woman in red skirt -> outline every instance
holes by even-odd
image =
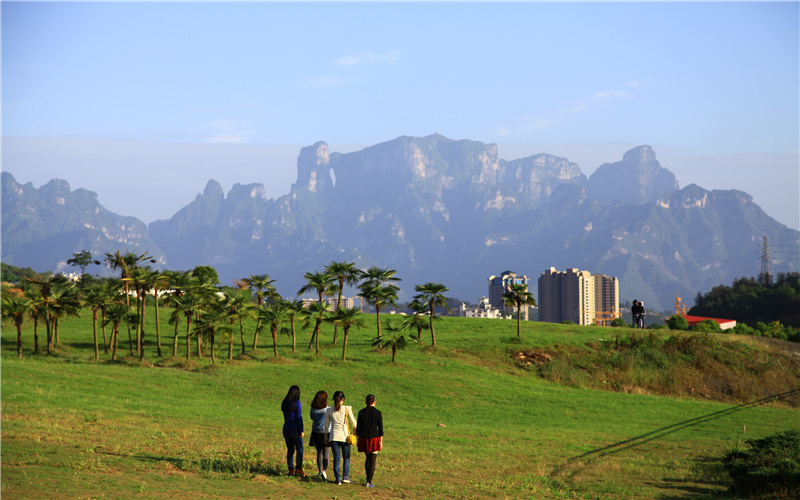
[[[358,412],[356,431],[358,438],[358,451],[365,453],[366,488],[375,487],[372,483],[377,460],[377,454],[382,448],[383,425],[381,412],[375,408],[376,400],[375,395],[368,395],[366,398],[366,407]]]

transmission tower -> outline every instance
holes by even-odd
[[[768,237],[764,235],[762,244],[761,267],[761,271],[759,277],[760,282],[765,285],[770,285],[772,281],[772,276],[770,252]]]

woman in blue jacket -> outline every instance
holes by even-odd
[[[287,463],[290,476],[300,476],[302,479],[306,477],[303,471],[303,441],[304,433],[300,397],[300,390],[298,386],[291,386],[281,405],[284,418],[283,433],[287,448]],[[296,468],[293,462],[296,451]]]

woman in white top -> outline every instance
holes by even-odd
[[[347,443],[347,438],[350,433],[350,426],[352,426],[352,432],[355,433],[355,429],[356,420],[352,411],[352,407],[344,405],[345,397],[343,391],[336,391],[333,396],[335,405],[326,409],[325,428],[331,428],[330,434],[326,438],[326,444],[329,443],[333,452],[334,457],[333,466],[336,484],[350,483],[349,473],[350,465],[350,444]],[[340,458],[342,459],[343,465],[343,469],[340,474]]]

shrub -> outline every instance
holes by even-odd
[[[620,317],[618,317],[611,321],[611,327],[626,327],[627,325],[624,319]]]
[[[686,331],[690,328],[688,322],[684,316],[676,314],[673,314],[668,320],[667,324],[670,330],[681,330]]]
[[[692,331],[699,332],[712,333],[716,333],[721,332],[720,325],[715,321],[710,319],[706,319],[698,323],[692,327]]]
[[[789,430],[762,439],[748,440],[749,450],[735,450],[727,454],[723,460],[724,467],[732,479],[734,491],[761,497],[772,495],[778,495],[788,498],[796,498],[800,491],[800,430]]]

